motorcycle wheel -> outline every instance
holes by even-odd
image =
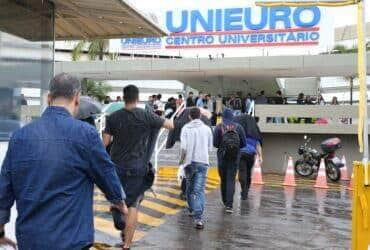
[[[312,175],[314,170],[312,166],[303,160],[301,159],[295,162],[295,172],[299,175],[303,177],[308,177]]]
[[[334,182],[338,182],[340,180],[341,176],[341,174],[340,169],[335,166],[332,162],[328,162],[326,165],[326,172],[327,176],[330,180]]]

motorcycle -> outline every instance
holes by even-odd
[[[340,170],[344,165],[341,161],[336,155],[335,152],[342,147],[340,138],[332,138],[328,139],[321,143],[321,152],[309,146],[311,139],[304,136],[305,142],[303,145],[299,146],[298,153],[302,158],[295,162],[295,172],[299,175],[305,177],[311,176],[314,172],[318,172],[321,160],[324,159],[326,168],[326,172],[327,176],[331,181],[336,182],[340,180],[341,176],[341,172]]]

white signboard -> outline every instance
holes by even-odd
[[[317,7],[275,7],[271,8],[263,7],[242,7],[208,9],[168,10],[158,14],[158,20],[167,31],[169,35],[165,37],[127,38],[113,40],[111,44],[113,51],[136,53],[170,54],[174,55],[191,54],[202,54],[214,51],[225,53],[231,50],[235,51],[257,49],[269,50],[273,51],[273,48],[288,48],[287,51],[302,50],[315,50],[325,51],[332,46],[334,31],[325,9]]]

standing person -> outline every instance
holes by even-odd
[[[161,100],[162,96],[163,95],[159,94],[157,95],[156,96],[156,102],[155,100],[154,105],[158,106],[157,107],[157,111],[158,115],[162,116],[164,112],[164,107],[165,109],[163,102]]]
[[[116,102],[122,102],[121,96],[117,96],[116,98]]]
[[[207,108],[211,113],[212,114],[211,121],[211,122],[214,127],[216,124],[216,119],[215,106],[215,102],[211,95],[212,94],[208,94],[206,97],[206,104]]]
[[[184,102],[183,97],[180,93],[178,96],[178,100],[177,98],[176,103],[177,108],[181,106],[183,102]]]
[[[264,105],[268,104],[268,100],[266,96],[265,95],[265,91],[261,91],[259,95],[256,97],[255,104],[260,104]]]
[[[244,130],[246,137],[246,145],[241,150],[241,157],[239,167],[239,172],[238,176],[241,188],[241,200],[247,200],[250,186],[251,182],[251,173],[256,159],[258,159],[262,165],[263,160],[262,149],[262,138],[260,130],[254,117],[247,115],[243,115],[238,117],[235,117],[234,122],[236,122],[242,126]]]
[[[325,100],[322,95],[319,95],[318,98],[317,104],[321,106],[325,106],[326,104]]]
[[[251,106],[253,101],[251,93],[248,93],[246,98],[245,101],[245,113],[249,114],[250,111],[251,113]]]
[[[112,99],[108,96],[106,96],[104,100],[104,104],[110,104],[111,100]]]
[[[282,95],[282,92],[279,90],[277,91],[276,92],[275,104],[279,105],[283,105],[285,103],[284,99]]]
[[[128,213],[125,230],[121,235],[124,242],[124,248],[128,249],[132,242],[138,219],[138,209],[143,197],[147,185],[146,180],[146,176],[150,170],[149,163],[152,152],[152,147],[155,143],[158,132],[161,127],[169,129],[173,129],[173,121],[164,119],[152,113],[137,107],[139,99],[139,89],[133,85],[129,85],[123,89],[125,107],[115,112],[107,117],[105,130],[103,136],[103,140],[106,147],[111,143],[111,137],[113,137],[111,152],[112,161],[117,165],[117,172],[123,187],[126,191],[126,202],[128,209]]]
[[[203,218],[205,203],[205,185],[207,177],[207,173],[209,164],[209,150],[212,146],[212,132],[210,127],[206,125],[200,120],[201,116],[199,108],[193,107],[190,111],[189,117],[191,121],[182,128],[180,140],[181,142],[181,152],[180,165],[185,164],[185,169],[186,181],[187,191],[186,191],[190,214],[193,216],[196,229],[204,229],[204,218]]]
[[[223,102],[222,95],[220,94],[218,94],[216,100],[215,111],[217,116],[221,116],[222,114],[223,106]]]
[[[176,112],[177,108],[176,103],[176,99],[172,97],[171,96],[168,100],[168,101],[165,105],[164,111],[165,110],[164,114],[165,118],[171,118],[172,115]]]
[[[194,97],[193,92],[189,92],[188,97],[186,100],[186,107],[191,107],[195,106]]]
[[[154,105],[153,96],[149,96],[148,99],[148,100],[145,105],[145,110],[148,111],[154,112]]]
[[[332,100],[331,105],[339,105],[338,98],[335,96],[333,96]]]
[[[48,99],[49,106],[38,120],[33,122],[14,133],[10,141],[8,150],[1,170],[0,181],[0,235],[4,235],[4,225],[9,222],[10,210],[15,200],[18,213],[16,228],[16,233],[19,249],[43,250],[48,249],[70,249],[75,250],[88,249],[94,242],[93,209],[93,193],[95,184],[103,191],[109,201],[123,214],[127,214],[127,208],[124,202],[125,196],[116,173],[115,167],[105,149],[95,128],[86,123],[73,118],[77,113],[81,88],[80,82],[75,78],[63,73],[54,77],[50,83]],[[11,243],[7,238],[0,236],[0,244]]]
[[[225,205],[225,213],[233,213],[233,201],[235,190],[235,181],[240,159],[240,149],[246,146],[246,137],[243,128],[237,123],[233,122],[233,111],[230,109],[225,109],[223,115],[223,119],[222,123],[217,126],[214,132],[214,146],[218,149],[217,153],[219,174],[221,179],[221,192],[223,204]]]
[[[231,106],[234,112],[234,115],[237,116],[241,114],[242,108],[242,102],[239,96],[237,94],[234,98],[232,105],[233,106]]]
[[[24,95],[25,94],[21,94],[20,99],[20,105],[25,106],[29,105],[28,104],[28,103]]]
[[[199,95],[196,99],[196,107],[200,108],[204,108],[204,97],[203,92],[199,92]]]
[[[283,105],[285,103],[284,99],[282,95],[282,92],[279,90],[277,91],[276,92],[275,104],[279,105]],[[273,123],[284,123],[284,118],[282,117],[273,117]]]
[[[304,93],[299,93],[297,100],[297,105],[304,105],[305,103],[305,98]],[[305,119],[301,117],[300,116],[297,120],[297,124],[298,123],[300,124],[303,119],[305,122]]]

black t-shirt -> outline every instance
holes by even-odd
[[[137,108],[131,109],[133,110],[122,109],[115,112],[107,117],[106,122],[105,133],[113,136],[113,141],[111,151],[111,155],[113,162],[119,166],[120,168],[131,169],[141,168],[145,164],[151,136],[153,130],[161,129],[165,120],[152,112]]]

